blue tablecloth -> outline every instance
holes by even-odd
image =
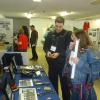
[[[19,80],[30,79],[34,79],[32,80],[37,79],[38,79],[42,81],[43,82],[50,82],[48,78],[45,74],[45,72],[41,75],[43,76],[38,76],[30,78],[28,77],[24,77],[20,75],[22,74],[16,74],[15,78],[16,80],[17,85],[19,85]],[[60,99],[56,92],[52,92],[54,93],[47,93],[40,96],[38,96],[38,100],[60,100]],[[34,85],[34,82],[33,83],[34,87],[33,85],[33,88],[36,88],[36,92],[38,93],[45,92],[44,87],[47,86],[51,87],[52,91],[54,91],[54,89],[51,83],[47,85]],[[14,100],[19,100],[19,91],[18,91],[14,93]],[[50,99],[47,99],[48,98]]]

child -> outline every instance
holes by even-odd
[[[90,66],[88,66],[94,62],[97,63],[97,61],[99,66],[100,64],[100,60],[92,59],[94,58],[92,50],[92,45],[87,33],[83,32],[85,31],[79,30],[81,31],[78,31],[74,33],[73,33],[71,37],[73,42],[70,43],[69,48],[66,52],[66,61],[63,74],[64,76],[65,74],[70,81],[69,82],[69,86],[71,86],[71,100],[97,100],[97,99],[93,86],[93,82],[90,77],[91,76],[92,78],[91,69],[92,67]],[[72,57],[70,58],[70,56],[71,52],[75,49],[75,45],[77,40],[80,40],[78,52],[78,56],[76,57]],[[69,62],[69,57],[70,59],[71,61],[76,64],[75,72],[74,77],[75,78],[71,79],[71,74],[72,68],[73,68]],[[99,71],[100,73],[100,70]]]

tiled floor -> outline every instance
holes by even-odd
[[[43,66],[45,71],[46,71],[47,74],[48,70],[48,67],[46,66],[48,66],[46,62],[45,55],[42,49],[43,48],[37,48],[37,52],[39,57],[38,61],[30,61],[30,65],[31,64],[35,65],[36,64]],[[98,100],[100,100],[100,80],[98,80],[94,83],[96,84],[94,85],[97,96]],[[60,87],[60,83],[59,85],[59,90],[60,98],[62,98],[61,96],[62,96]],[[29,53],[29,58],[31,58],[31,51],[30,48],[28,52],[29,52],[28,55]],[[61,99],[61,100],[62,100],[63,99]]]

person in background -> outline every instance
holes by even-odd
[[[69,44],[71,40],[71,32],[67,31],[68,30],[63,29],[64,25],[64,18],[60,16],[58,16],[55,21],[55,27],[54,31],[48,33],[47,37],[46,38],[44,43],[44,47],[43,48],[46,54],[46,58],[49,68],[48,67],[48,72],[49,78],[53,85],[57,93],[58,93],[58,77],[59,75],[61,85],[63,100],[70,100],[68,99],[69,97],[70,91],[69,91],[66,89],[65,88],[66,86],[65,81],[62,76],[62,71],[64,66],[65,60],[65,53],[66,49]]]
[[[44,41],[45,39],[46,38],[48,33],[52,31],[54,31],[55,27],[56,26],[52,25],[48,28],[47,29],[44,35]]]
[[[38,39],[38,32],[36,30],[34,25],[32,25],[30,26],[31,30],[31,34],[30,41],[32,52],[32,58],[29,60],[34,60],[34,61],[38,60],[38,56],[36,51],[36,47]]]
[[[16,43],[18,47],[18,51],[21,52],[26,52],[28,48],[29,41],[27,36],[25,35],[23,27],[21,27],[19,31],[18,38],[17,36],[18,39],[14,42]]]
[[[97,100],[97,99],[93,86],[93,82],[92,77],[93,77],[91,72],[92,70],[92,66],[89,66],[94,63],[95,64],[96,64],[95,70],[93,71],[95,71],[97,66],[98,68],[100,64],[100,60],[94,59],[93,52],[92,44],[87,33],[82,30],[80,30],[75,32],[74,32],[71,37],[73,42],[70,42],[69,48],[66,51],[66,60],[64,68],[63,75],[65,75],[67,79],[71,80],[69,82],[69,86],[71,87],[70,92],[71,90],[71,99],[69,100]],[[79,47],[77,57],[75,57],[72,55],[71,55],[75,48],[75,45],[77,40],[81,41],[79,43]],[[75,75],[74,73],[74,78],[71,78],[71,71],[73,67],[72,67],[70,62],[72,62],[76,64]],[[100,73],[100,69],[99,67],[99,71]],[[98,67],[97,65],[98,63]],[[96,73],[95,74],[96,76]],[[67,89],[66,90],[67,92]]]
[[[29,40],[29,31],[28,27],[23,25],[22,27],[24,31],[24,33],[28,38],[28,42]],[[29,45],[29,44],[28,43],[28,45]]]

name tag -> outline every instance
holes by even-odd
[[[55,46],[51,46],[50,50],[54,52],[56,51],[56,47]]]

